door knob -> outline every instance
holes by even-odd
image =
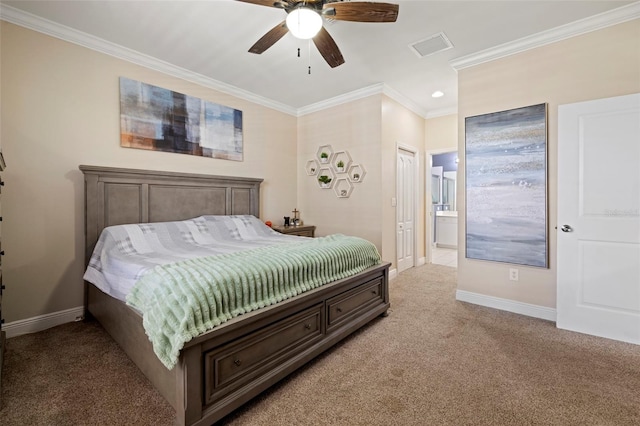
[[[561,227],[561,231],[566,232],[571,232],[574,230],[571,227],[571,226],[565,224]]]

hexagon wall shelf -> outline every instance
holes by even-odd
[[[350,166],[352,162],[352,159],[348,151],[336,151],[333,156],[332,160],[331,165],[336,173],[346,173]],[[339,169],[338,165],[339,161],[343,163],[343,167]]]
[[[319,162],[323,165],[327,164],[328,165],[330,164],[333,156],[333,150],[331,146],[332,145],[324,145],[319,147],[317,152],[316,155]],[[323,154],[327,154],[327,157],[323,158]]]
[[[366,171],[364,167],[360,164],[352,164],[348,170],[348,177],[349,181],[353,183],[357,183],[362,182],[366,174]]]
[[[335,176],[332,170],[328,167],[323,167],[318,170],[317,178],[317,182],[320,188],[324,189],[328,189],[332,187],[334,185],[335,181]],[[331,180],[330,182],[326,183],[321,182],[319,178],[323,176],[328,176]]]
[[[318,172],[319,166],[318,167],[318,162],[315,160],[308,160],[306,164],[305,168],[307,175],[311,176],[315,176]]]
[[[348,198],[351,194],[354,188],[347,178],[338,178],[334,187],[334,191],[338,198]]]
[[[355,188],[354,184],[362,182],[366,174],[366,170],[362,164],[354,163],[352,158],[347,150],[342,150],[334,151],[330,144],[318,146],[314,159],[308,160],[305,165],[305,171],[308,176],[312,176],[317,182],[318,186],[322,189],[332,189],[338,198],[349,198]],[[318,179],[322,176],[326,176],[331,180],[327,183],[323,183]],[[343,167],[338,167],[338,162],[343,162]],[[326,154],[323,159],[322,153]]]

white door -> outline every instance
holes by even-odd
[[[399,273],[409,268],[414,266],[415,204],[415,173],[416,167],[414,154],[399,148],[397,156],[397,248],[397,268]]]
[[[557,327],[623,341],[640,344],[640,94],[631,95],[558,106],[558,246]]]

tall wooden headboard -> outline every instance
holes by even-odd
[[[81,165],[80,170],[84,173],[85,183],[85,263],[89,260],[101,232],[105,227],[122,224],[158,222],[182,220],[204,215],[216,215],[249,214],[259,217],[259,204],[260,184],[264,179],[143,170]]]

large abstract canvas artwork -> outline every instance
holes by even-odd
[[[548,267],[547,218],[547,152],[546,103],[504,111],[465,118],[466,210],[466,258],[542,267]]]
[[[169,90],[121,77],[120,82],[120,98],[121,146],[125,147],[187,154],[238,161],[243,161],[242,111]]]

